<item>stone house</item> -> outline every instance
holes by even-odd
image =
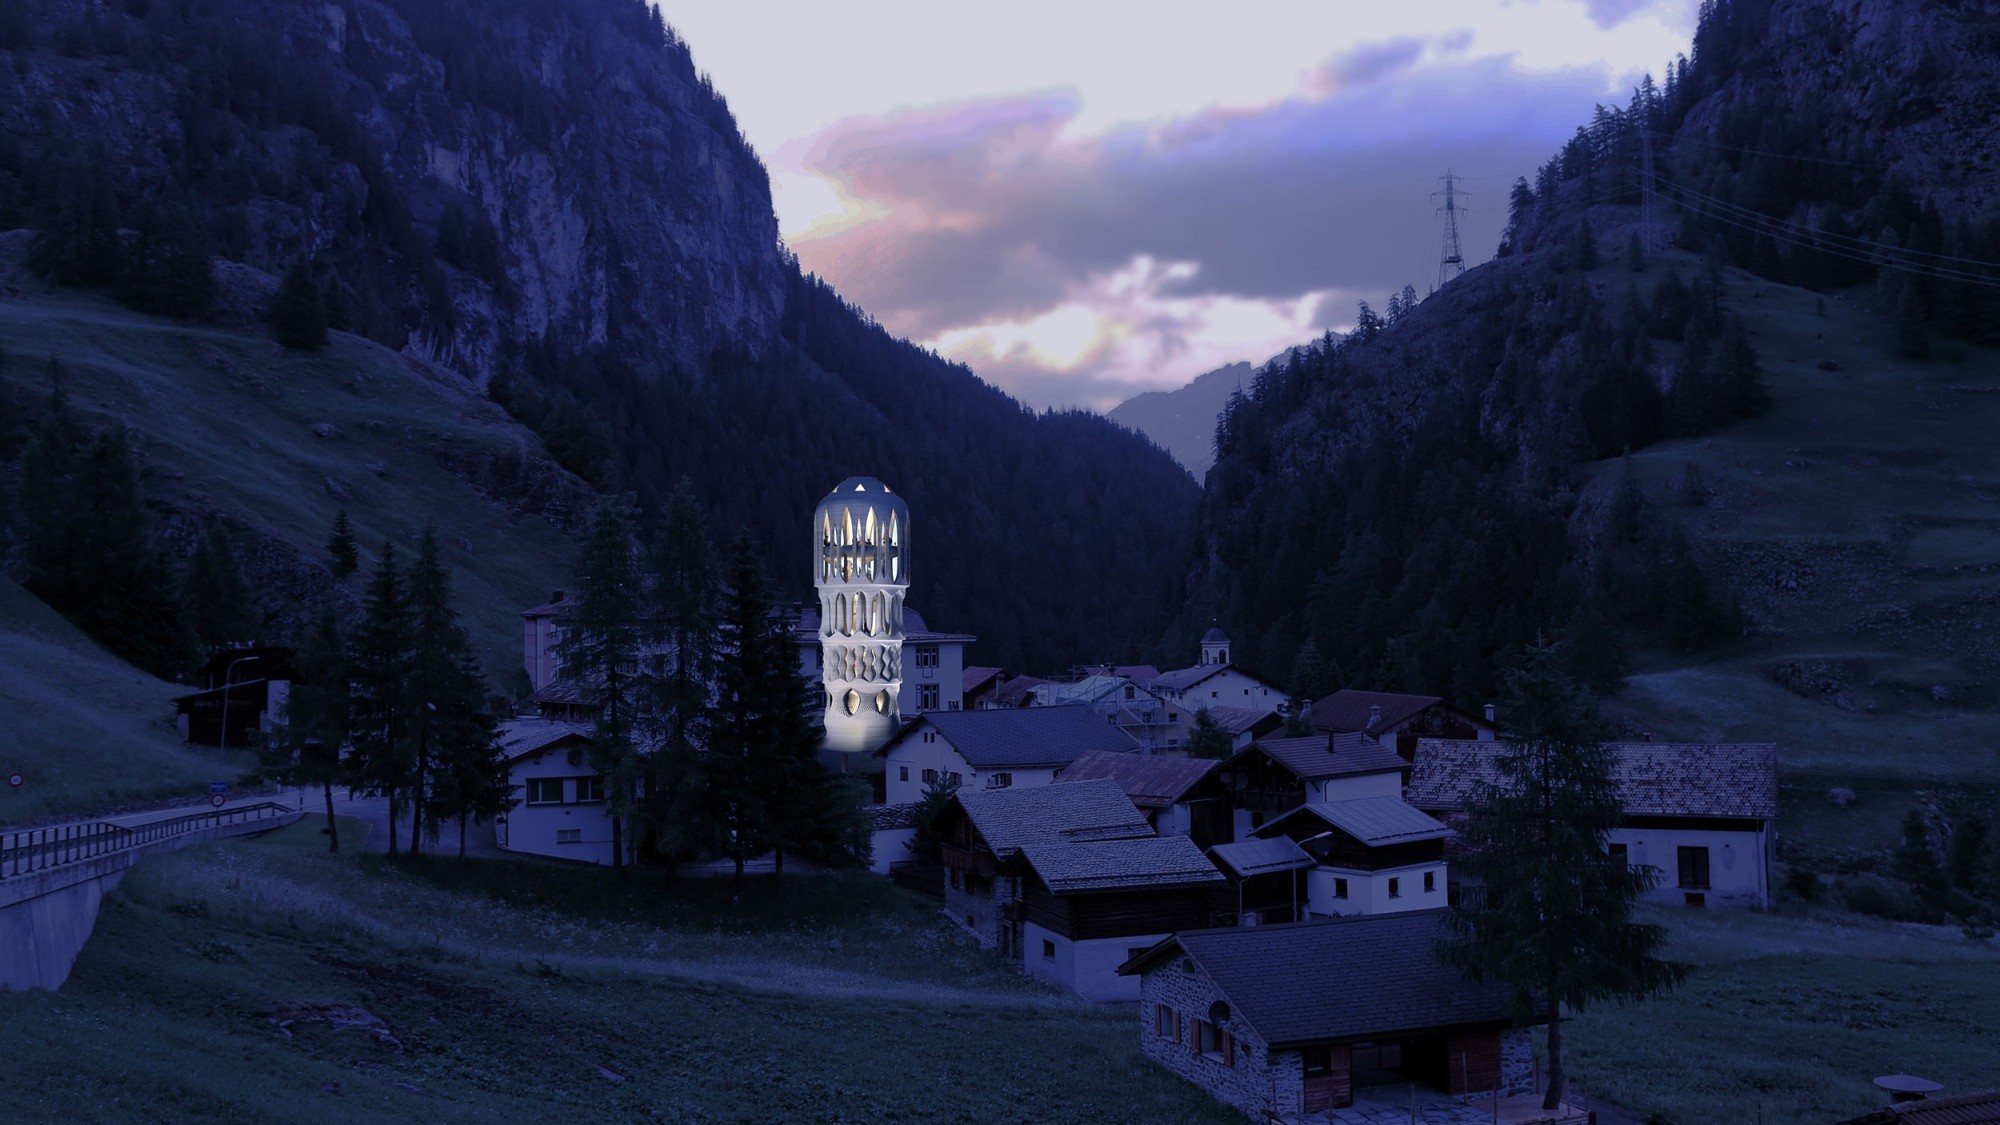
[[[1176,933],[1128,960],[1117,971],[1140,979],[1139,1031],[1145,1056],[1258,1121],[1290,1120],[1352,1104],[1357,1087],[1412,1080],[1453,1094],[1526,1092],[1533,1082],[1530,1032],[1512,1017],[1510,986],[1498,981],[1475,982],[1438,961],[1433,950],[1446,933],[1442,913],[1433,911]]]
[[[1659,875],[1658,883],[1642,900],[1696,906],[1724,904],[1766,907],[1770,904],[1778,806],[1777,760],[1774,744],[1616,742],[1609,744],[1624,817],[1607,841],[1612,856],[1628,863],[1650,865]],[[1463,815],[1485,787],[1501,780],[1500,761],[1510,743],[1501,741],[1422,739],[1418,744],[1408,792],[1409,803],[1445,820]]]

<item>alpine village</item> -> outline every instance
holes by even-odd
[[[1547,0],[1388,11],[1101,8],[727,8],[627,0],[4,0],[0,8],[0,1033],[0,1121],[1353,1122],[1358,1123],[2000,1123],[2000,11],[1984,0]],[[1674,45],[1633,65],[1612,46],[1644,31]]]

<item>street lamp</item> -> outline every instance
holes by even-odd
[[[225,681],[223,689],[222,710],[218,746],[219,752],[226,751],[227,727],[227,716],[229,700],[229,690],[232,680],[234,668],[241,663],[259,661],[260,655],[249,655],[235,659],[228,664],[225,670]]]

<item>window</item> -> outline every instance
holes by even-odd
[[[1388,898],[1400,898],[1400,879],[1397,877],[1391,877],[1388,881]]]
[[[919,645],[914,647],[913,660],[914,666],[920,669],[929,668],[933,669],[939,667],[939,648],[934,645]]]
[[[1132,685],[1127,684],[1123,689],[1123,698],[1127,700],[1133,700],[1136,696],[1136,688]]]
[[[1053,960],[1055,956],[1055,946],[1053,941],[1049,939],[1043,939],[1041,945],[1042,957],[1046,960]]]
[[[580,803],[589,802],[601,802],[605,799],[603,778],[595,776],[589,777],[579,777],[575,779],[576,795],[575,800]]]
[[[1683,888],[1707,889],[1711,886],[1710,881],[1709,848],[1696,846],[1682,846],[1678,848],[1679,886]]]
[[[907,765],[899,766],[899,781],[906,782],[910,780],[909,769]]]
[[[921,776],[922,782],[927,785],[933,784],[937,781],[938,771],[934,769],[923,769]]]
[[[1610,843],[1608,847],[1608,857],[1611,862],[1620,866],[1628,864],[1628,846],[1623,843]]]
[[[1333,898],[1345,900],[1348,896],[1348,879],[1336,877],[1334,881]]]
[[[563,778],[529,778],[526,784],[526,803],[531,805],[542,804],[559,804],[563,802]]]
[[[963,777],[958,771],[952,771],[947,774],[947,778],[950,785],[954,787],[958,787],[963,785]]]
[[[1010,787],[1012,783],[1012,776],[1010,772],[998,772],[989,776],[987,780],[987,788],[997,789]]]
[[[1434,872],[1425,872],[1423,876],[1424,892],[1427,894],[1435,892],[1435,879],[1436,877]]]
[[[1192,1047],[1202,1056],[1233,1067],[1234,1062],[1233,1041],[1229,1033],[1215,1024],[1205,1020],[1194,1020],[1190,1041]]]
[[[581,843],[581,829],[558,829],[557,834],[557,844],[576,844]]]
[[[918,707],[920,711],[927,710],[937,710],[940,705],[940,687],[936,684],[919,684],[918,689]]]
[[[1180,1035],[1180,1025],[1179,1014],[1168,1005],[1160,1004],[1155,1006],[1155,1032],[1158,1037],[1178,1042]]]

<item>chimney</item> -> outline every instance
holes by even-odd
[[[1381,709],[1379,705],[1370,706],[1370,713],[1366,730],[1373,731],[1381,724]]]
[[[1490,724],[1497,722],[1496,713],[1496,705],[1492,703],[1488,703],[1484,705],[1484,720]]]

